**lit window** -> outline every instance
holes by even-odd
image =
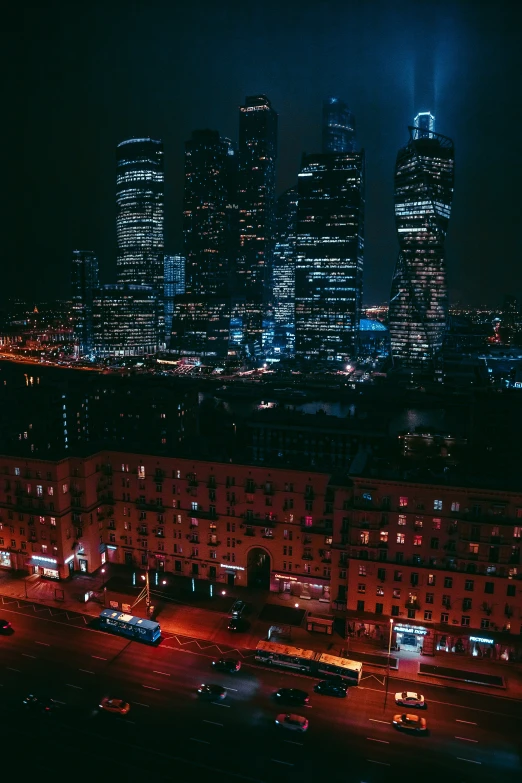
[[[366,585],[363,583],[359,583],[358,586],[358,593],[365,593],[366,589]]]
[[[421,546],[422,544],[422,535],[416,535],[414,536],[413,545],[416,546]]]
[[[358,570],[359,576],[366,576],[366,566],[362,565],[359,565],[359,569]]]
[[[399,499],[399,506],[402,507],[407,507],[408,503],[408,498],[406,497],[402,497],[402,495]]]
[[[434,510],[442,510],[442,500],[434,500],[433,506]]]
[[[43,495],[43,489],[42,485],[37,485],[36,489],[37,491],[37,495],[38,497],[42,497]]]
[[[14,469],[14,473],[16,476],[20,476],[20,469],[19,467],[15,467]]]
[[[386,530],[381,530],[380,533],[380,541],[384,543],[388,541],[388,531]]]
[[[313,522],[313,520],[312,516],[305,516],[305,521],[304,523],[306,527],[308,527],[312,526]]]
[[[470,543],[469,546],[469,553],[472,554],[478,554],[479,552],[479,544],[477,543]]]
[[[405,542],[405,534],[401,532],[399,532],[397,533],[396,542],[398,544],[404,544]]]
[[[452,502],[451,505],[451,511],[458,512],[460,509],[460,503],[458,502]]]
[[[52,486],[48,486],[47,488],[47,492],[49,496],[53,496],[54,494],[54,488]]]
[[[406,524],[406,516],[404,515],[399,515],[398,520],[398,525],[403,526],[407,525]]]
[[[52,526],[56,526],[56,518],[54,517],[50,517],[50,525]]]
[[[68,485],[69,484],[66,483],[62,484],[62,492],[63,494],[67,494],[68,490]]]
[[[369,541],[369,532],[367,531],[361,531],[360,534],[360,544],[364,545],[368,545]]]
[[[146,475],[145,470],[145,466],[143,465],[139,465],[138,468],[138,478],[141,479],[145,479]]]
[[[441,519],[439,518],[434,518],[433,521],[433,529],[436,530],[440,530],[441,528]]]

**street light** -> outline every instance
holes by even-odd
[[[388,645],[387,669],[386,682],[385,694],[384,707],[384,711],[386,708],[387,701],[389,680],[390,668],[390,661],[391,647],[393,628],[394,621],[393,618],[390,618],[389,642]]]

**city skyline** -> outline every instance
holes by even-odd
[[[25,272],[25,288],[9,268],[3,296],[67,294],[68,262],[72,247],[91,247],[99,258],[104,282],[115,279],[116,242],[113,233],[112,169],[113,149],[120,140],[141,134],[163,139],[165,147],[166,247],[181,251],[183,143],[197,127],[214,127],[233,140],[237,139],[236,112],[245,95],[266,92],[280,117],[279,168],[276,196],[295,183],[301,153],[321,150],[321,104],[328,95],[339,95],[356,115],[358,144],[365,149],[367,166],[365,301],[385,301],[397,253],[393,216],[393,160],[412,116],[429,108],[436,114],[440,132],[454,139],[459,158],[453,219],[447,240],[450,301],[500,301],[506,293],[518,293],[522,287],[516,219],[517,160],[506,168],[498,138],[498,117],[515,127],[512,74],[517,73],[520,53],[513,48],[514,20],[504,4],[492,20],[482,8],[465,17],[462,3],[438,3],[436,11],[427,7],[412,20],[410,3],[394,13],[383,5],[374,20],[365,9],[354,10],[341,47],[339,30],[347,20],[346,12],[336,2],[321,27],[319,11],[307,10],[300,22],[290,25],[291,11],[249,15],[214,11],[208,4],[198,34],[205,52],[204,67],[196,62],[180,37],[175,61],[187,77],[174,83],[160,76],[159,65],[170,71],[174,61],[162,45],[164,32],[155,24],[143,34],[149,14],[143,11],[117,20],[113,10],[104,11],[104,26],[98,11],[80,27],[76,13],[55,22],[61,4],[46,15],[31,9],[26,18],[29,81],[25,113],[27,131],[25,189],[27,230],[19,232],[32,240],[27,249],[7,242],[7,252]],[[88,54],[83,64],[68,69],[73,32],[81,40],[88,34],[94,43],[86,51],[102,49],[104,69]],[[183,29],[183,38],[189,40],[197,22],[194,13],[187,10],[162,19],[164,29]],[[140,39],[151,56],[138,71],[119,41],[128,38],[134,51]],[[68,134],[57,131],[57,122],[64,128],[63,111],[91,118]],[[56,159],[55,146],[59,138],[68,167],[59,166],[49,179],[48,160]],[[68,99],[48,113],[45,123],[37,122],[57,89]],[[296,68],[297,41],[303,41],[309,57]],[[487,229],[487,219],[502,227],[500,244]],[[263,39],[271,52],[270,65],[261,56]],[[115,81],[113,74],[128,66],[126,76]],[[173,113],[173,104],[184,107],[181,113]],[[243,24],[248,35],[236,37]],[[101,26],[108,38],[99,40]],[[43,40],[52,42],[43,52]],[[83,188],[74,187],[78,177]]]

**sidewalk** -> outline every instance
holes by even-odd
[[[270,623],[257,619],[265,604],[289,605],[288,599],[282,599],[278,594],[245,588],[218,586],[211,598],[208,583],[196,583],[192,592],[192,580],[180,578],[171,586],[162,590],[151,584],[151,598],[163,635],[177,635],[221,644],[225,646],[255,649],[259,640],[267,638]],[[422,687],[422,683],[522,700],[522,667],[514,664],[459,658],[445,654],[428,657],[405,651],[393,652],[393,657],[399,659],[399,671],[390,670],[390,679],[409,680]],[[133,588],[128,575],[115,574],[104,585],[100,576],[76,576],[68,583],[56,583],[35,577],[19,578],[0,573],[0,595],[97,617],[104,606],[114,605],[121,610],[123,604],[132,606],[143,586],[141,579]],[[288,642],[291,646],[339,655],[350,656],[362,660],[365,674],[378,680],[387,672],[386,653],[377,643],[353,637],[346,639],[335,633],[331,636],[306,631],[304,627],[291,626]],[[505,689],[443,679],[435,676],[418,674],[421,662],[504,677]],[[234,634],[227,630],[227,615],[233,603],[239,597],[250,605],[248,633]],[[329,608],[319,601],[295,599],[300,609],[326,614]],[[143,599],[132,611],[141,616],[145,616],[145,605]],[[84,602],[85,594],[93,590],[96,598]],[[374,663],[382,654],[382,664]]]

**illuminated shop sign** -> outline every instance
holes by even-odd
[[[475,642],[487,644],[493,644],[494,640],[492,639],[480,637],[470,636],[470,641]]]
[[[58,560],[51,558],[42,556],[32,555],[32,560],[34,560],[56,564]]]
[[[411,633],[421,635],[425,635],[429,632],[425,629],[415,627],[411,627],[400,624],[394,626],[396,632],[407,633]]]
[[[74,555],[70,555],[67,559],[64,560],[64,564],[66,565],[73,560],[74,560]]]
[[[298,581],[296,577],[286,575],[278,574],[274,574],[274,578],[278,579],[282,579],[286,581]]]
[[[237,570],[244,571],[245,569],[244,567],[231,565],[225,564],[221,564],[221,567],[232,570]]]

